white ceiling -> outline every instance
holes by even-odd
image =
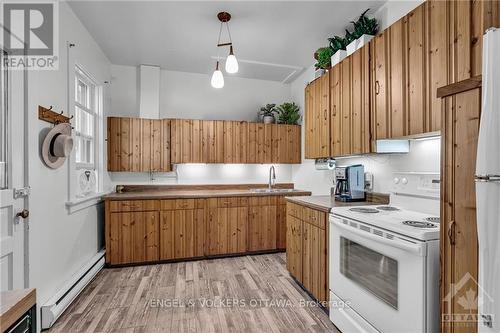
[[[70,6],[109,58],[114,64],[135,66],[141,64],[160,65],[163,69],[208,74],[213,71],[217,52],[216,44],[220,24],[216,17],[217,12],[228,11],[231,15],[230,28],[233,41],[235,54],[240,61],[240,72],[235,76],[277,81],[291,80],[305,68],[313,64],[313,53],[317,48],[328,44],[327,38],[337,34],[342,34],[346,26],[368,7],[372,13],[383,4],[385,0],[372,0],[370,1],[71,1]],[[220,48],[221,56],[225,57],[229,50]]]

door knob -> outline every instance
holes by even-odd
[[[25,209],[23,209],[23,210],[17,213],[16,216],[17,217],[25,219],[29,217],[29,210]]]

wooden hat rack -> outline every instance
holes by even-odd
[[[52,105],[48,108],[39,105],[38,110],[39,119],[53,124],[56,125],[62,123],[70,123],[70,121],[73,117],[74,116],[68,117],[64,115],[62,110],[60,113],[58,113],[52,110]]]

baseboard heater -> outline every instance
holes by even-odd
[[[99,252],[73,276],[69,282],[47,302],[41,306],[41,323],[42,329],[47,329],[51,327],[59,317],[80,293],[104,266],[105,262],[105,249]]]

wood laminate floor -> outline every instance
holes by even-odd
[[[316,305],[304,303],[314,303],[311,299],[290,276],[285,265],[285,253],[279,253],[197,261],[108,269],[103,269],[71,305],[48,332],[74,333],[81,332],[339,332],[330,321],[326,313]]]

